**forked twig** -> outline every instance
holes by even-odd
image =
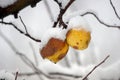
[[[54,22],[53,27],[56,27],[58,23],[61,25],[63,25],[64,28],[67,28],[67,26],[62,19],[62,18],[64,14],[71,5],[75,0],[70,0],[67,5],[66,5],[64,9],[61,9],[60,7],[60,12],[57,18],[57,20],[58,21]]]
[[[90,14],[94,16],[100,23],[108,27],[111,27],[120,29],[120,26],[112,25],[107,24],[101,20],[99,18],[95,13],[91,12],[86,12],[80,16],[84,16]],[[120,20],[120,17],[117,12],[115,7],[112,2],[112,0],[109,0],[112,7],[115,13],[116,17]]]
[[[120,26],[111,25],[107,24],[101,20],[99,18],[95,13],[91,12],[86,12],[80,16],[84,16],[90,14],[94,16],[100,23],[108,27],[111,27],[120,29]]]
[[[19,16],[20,20],[24,27],[27,34],[29,34],[27,30],[27,28],[24,22],[21,17],[22,16]]]
[[[41,42],[41,40],[39,39],[37,39],[33,37],[28,33],[24,33],[24,31],[23,31],[16,26],[16,25],[11,22],[8,22],[0,21],[1,24],[10,25],[12,26],[18,31],[22,34],[31,39],[37,42]]]
[[[93,68],[82,80],[86,80],[91,73],[97,68],[105,62],[110,56],[109,54],[106,58]]]

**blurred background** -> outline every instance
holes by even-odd
[[[95,65],[99,63],[108,55],[110,55],[110,58],[103,64],[92,73],[88,78],[90,80],[119,80],[120,76],[120,63],[119,59],[120,55],[120,30],[117,28],[109,27],[105,26],[98,21],[93,15],[89,14],[84,16],[83,16],[86,20],[90,26],[92,30],[92,38],[89,47],[85,50],[81,51],[77,51],[71,48],[69,50],[66,57],[60,61],[56,64],[53,63],[47,60],[42,59],[41,54],[40,56],[39,50],[41,43],[36,42],[25,36],[16,30],[13,26],[0,24],[0,70],[5,70],[14,73],[17,71],[22,74],[23,72],[23,75],[18,76],[18,80],[34,80],[32,79],[41,80],[50,80],[50,79],[43,75],[39,74],[32,74],[36,71],[27,65],[26,64],[20,57],[20,55],[16,55],[16,54],[11,48],[8,44],[3,36],[5,36],[14,46],[17,50],[27,56],[35,66],[43,72],[49,75],[57,77],[61,76],[68,79],[69,80],[80,80],[80,78],[77,78],[64,75],[67,74],[79,76],[85,76]],[[41,39],[43,35],[48,28],[51,28],[56,18],[59,13],[59,8],[57,4],[52,0],[42,0],[44,1],[39,2],[36,7],[32,8],[30,6],[20,11],[19,16],[21,16],[25,24],[30,35],[35,37],[36,38]],[[120,25],[120,19],[117,18],[109,0],[76,0],[67,11],[64,15],[64,18],[70,16],[68,15],[73,15],[73,17],[79,15],[83,14],[85,12],[90,11],[95,13],[99,18],[101,20],[105,23],[111,25]],[[25,31],[24,27],[20,21],[20,18],[16,19],[15,20],[13,16],[9,16],[4,19],[4,21],[8,22],[12,22],[17,25],[18,28],[25,32]],[[118,14],[119,16],[120,14],[120,1],[118,0],[112,0]],[[58,0],[63,2],[63,6],[66,5],[69,0]],[[32,73],[30,74],[32,75],[26,75],[28,73]],[[58,74],[56,73],[61,73],[62,75]],[[59,79],[54,79],[57,80]]]

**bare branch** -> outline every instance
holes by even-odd
[[[67,28],[67,25],[63,22],[62,18],[64,14],[71,5],[75,0],[70,0],[67,5],[66,5],[64,9],[60,9],[60,13],[59,14],[56,22],[54,22],[53,27],[56,27],[58,23],[61,25],[63,25],[64,28]]]
[[[35,71],[41,74],[43,73],[43,75],[47,75],[41,71],[42,70],[37,69],[30,59],[26,56],[17,50],[17,48],[15,48],[15,47],[9,39],[1,32],[0,31],[0,36],[5,40],[8,45],[9,47],[10,45],[10,47],[14,52],[15,54],[19,56],[22,61],[29,67]],[[42,80],[42,79],[38,74],[38,77]]]
[[[69,74],[63,73],[56,73],[58,72],[54,73],[52,73],[52,72],[48,74],[52,75],[56,76],[54,75],[61,76],[62,76],[74,78],[82,78],[82,76],[78,75]]]
[[[17,17],[18,12],[25,8],[26,7],[30,5],[31,5],[31,7],[37,6],[36,5],[37,3],[41,1],[42,0],[17,0],[15,3],[4,8],[0,7],[0,19],[1,19],[9,15],[13,14],[15,17],[16,19]]]
[[[19,16],[20,20],[24,27],[27,35],[28,34],[29,34],[27,30],[27,28],[21,17],[22,16]]]
[[[52,72],[50,73],[49,74],[49,75],[54,76],[61,76],[73,78],[82,78],[82,76],[70,74],[62,73],[56,73],[58,72],[54,73]],[[40,73],[34,72],[29,73],[31,72],[27,73],[19,73],[18,77],[19,76],[32,76],[38,74],[36,75],[40,75]]]
[[[15,80],[17,80],[18,76],[18,70],[15,75]]]
[[[115,7],[112,2],[112,0],[110,0],[110,3],[115,13],[116,17],[120,20],[120,17],[117,12]]]
[[[12,26],[18,31],[22,34],[33,40],[37,42],[41,42],[41,40],[35,38],[30,35],[31,34],[25,33],[21,30],[14,24],[12,22],[8,22],[0,21],[1,24],[10,25]]]
[[[62,7],[62,3],[61,3],[57,0],[53,0],[59,5],[60,9]]]
[[[91,73],[97,68],[105,62],[110,56],[109,54],[106,58],[93,68],[82,80],[86,80]]]
[[[105,23],[101,20],[99,18],[95,13],[91,12],[86,12],[80,16],[84,16],[90,14],[94,16],[100,23],[108,27],[111,27],[120,29],[120,26],[110,25]]]

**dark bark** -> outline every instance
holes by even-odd
[[[16,19],[17,17],[17,15],[19,11],[25,8],[30,5],[32,7],[33,7],[40,1],[42,0],[19,0],[15,2],[15,3],[4,8],[0,7],[0,17],[1,19],[9,15],[14,15],[15,17]]]

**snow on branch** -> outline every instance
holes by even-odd
[[[40,1],[42,0],[17,0],[16,2],[12,4],[7,6],[7,7],[2,8],[1,6],[0,9],[0,19],[1,19],[7,16],[12,14],[13,16],[14,14],[15,18],[19,17],[17,15],[19,12],[20,11],[26,7],[30,5],[32,6],[30,7],[33,7]],[[5,0],[3,0],[3,1],[4,1]]]

